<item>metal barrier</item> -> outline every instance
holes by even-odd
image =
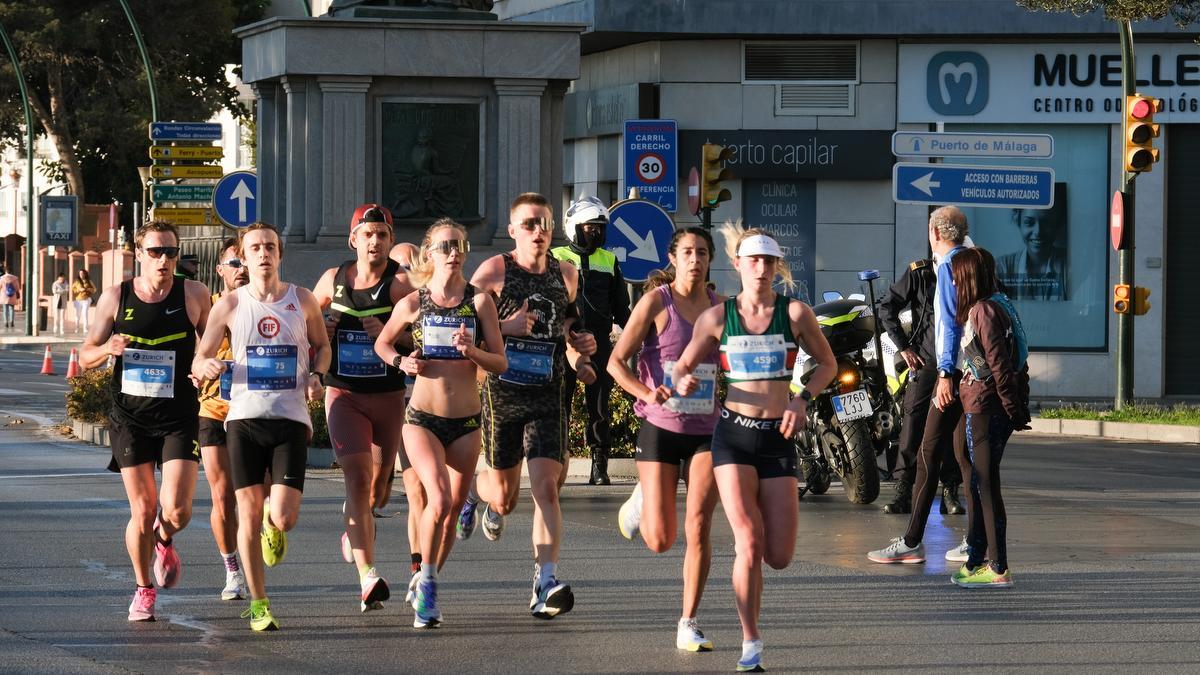
[[[181,253],[187,255],[196,255],[198,259],[197,280],[203,283],[213,292],[221,292],[222,282],[215,269],[220,259],[220,246],[225,239],[236,235],[236,231],[220,226],[191,226],[182,229]]]

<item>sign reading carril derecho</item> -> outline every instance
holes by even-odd
[[[1120,48],[1115,44],[1025,44],[901,45],[899,55],[899,123],[954,122],[1067,124],[1071,123],[1117,123],[1123,103]],[[1136,45],[1138,92],[1163,99],[1164,109],[1155,120],[1166,123],[1200,122],[1200,50],[1191,42],[1156,44],[1140,42]]]
[[[385,101],[381,104],[381,144],[379,160],[383,201],[397,219],[432,219],[445,216],[469,222],[480,219],[480,105],[475,103],[441,103]]]

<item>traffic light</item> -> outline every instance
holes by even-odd
[[[1143,315],[1147,314],[1151,306],[1148,300],[1150,293],[1149,289],[1142,287],[1134,287],[1133,306],[1133,313],[1136,315]]]
[[[1153,147],[1153,139],[1159,136],[1159,125],[1153,123],[1154,114],[1163,110],[1163,101],[1150,97],[1137,94],[1125,98],[1125,138],[1124,142],[1125,172],[1142,172],[1151,171],[1153,163],[1158,161],[1159,151]]]
[[[1113,312],[1120,314],[1127,314],[1131,312],[1132,308],[1131,287],[1127,284],[1118,284],[1114,286],[1113,297]]]
[[[732,196],[729,190],[721,186],[722,181],[731,179],[733,175],[731,170],[724,167],[724,162],[731,158],[733,153],[731,148],[715,144],[707,143],[703,145],[702,160],[702,170],[700,190],[701,208],[715,208],[719,203],[730,200]]]

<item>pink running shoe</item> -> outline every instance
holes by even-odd
[[[352,548],[347,533],[343,532],[341,536],[341,554],[346,563],[353,563],[354,561]]]
[[[133,622],[142,622],[155,621],[154,613],[156,598],[156,589],[152,588],[137,587],[128,611],[128,621]]]
[[[163,588],[172,588],[177,584],[181,575],[181,562],[173,543],[167,544],[157,540],[155,545],[156,557],[154,571],[156,582]]]

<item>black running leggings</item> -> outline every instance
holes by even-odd
[[[929,404],[924,432],[917,458],[917,466],[913,492],[912,511],[908,528],[904,536],[906,545],[913,546],[922,541],[926,525],[937,489],[943,454],[942,444],[947,436],[953,439],[954,456],[957,460],[963,484],[967,483],[971,474],[970,464],[966,451],[961,400],[956,398],[945,410],[939,410],[936,405]],[[968,500],[968,520],[972,514],[972,503]]]
[[[969,549],[968,568],[974,568],[989,560],[998,572],[1007,571],[1006,538],[1006,511],[1001,493],[1000,462],[1008,440],[1013,431],[1013,425],[1006,414],[977,414],[967,413],[966,418],[966,438],[972,469],[970,485],[972,509],[967,538]]]

